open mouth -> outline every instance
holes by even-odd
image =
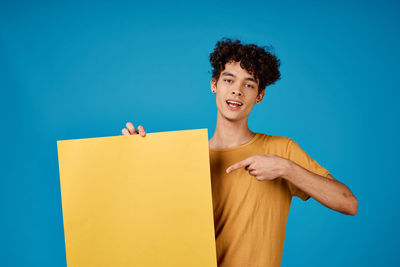
[[[244,105],[240,102],[232,100],[226,100],[226,102],[230,110],[236,110],[240,108],[240,106]]]

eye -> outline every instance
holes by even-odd
[[[247,87],[253,88],[255,87],[250,84],[245,84],[249,86]]]
[[[225,79],[224,81],[228,81],[226,82],[231,83],[229,82],[233,80],[228,79]]]

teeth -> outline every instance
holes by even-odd
[[[242,104],[238,102],[234,101],[232,101],[228,100],[227,103],[237,104],[237,105],[241,106]]]

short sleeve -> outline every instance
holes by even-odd
[[[308,155],[294,140],[289,138],[287,149],[287,158],[292,161],[311,172],[312,172],[325,177],[329,174],[329,171],[323,167],[317,162]],[[296,196],[300,198],[304,201],[308,200],[311,197],[307,193],[303,191],[288,181],[289,190],[292,196]]]

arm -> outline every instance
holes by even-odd
[[[308,194],[324,206],[348,215],[356,215],[358,208],[358,201],[347,186],[337,180],[329,174],[325,177],[311,172],[290,160],[287,160],[285,169],[284,167],[282,177],[290,182]]]
[[[325,177],[309,171],[293,161],[289,159],[283,158],[273,154],[266,154],[262,155],[255,155],[234,164],[229,167],[226,171],[228,173],[240,168],[244,168],[249,171],[249,174],[254,176],[258,180],[273,180],[279,177],[285,179],[315,199],[320,203],[329,208],[348,215],[356,215],[358,208],[358,200],[347,187],[329,174]]]

